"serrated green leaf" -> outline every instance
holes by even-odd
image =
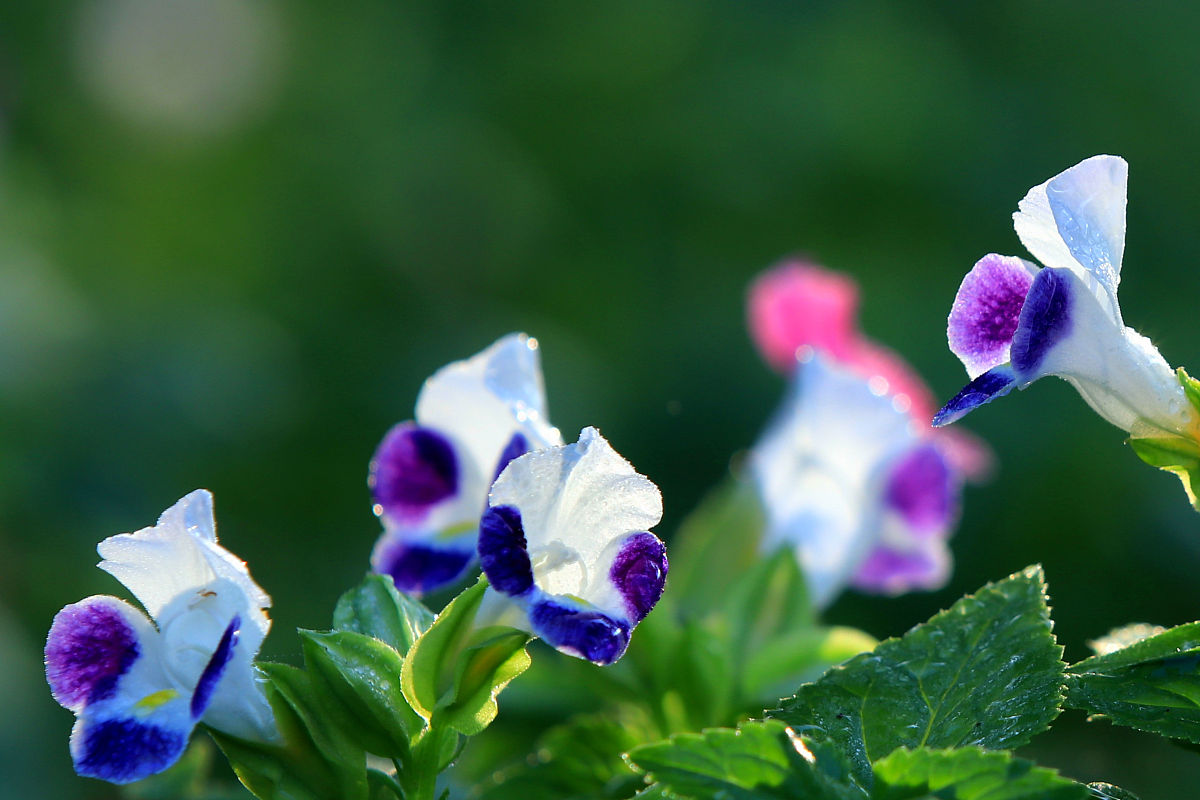
[[[277,663],[262,663],[258,665],[278,694],[294,712],[321,756],[336,777],[339,787],[339,797],[345,800],[365,799],[367,794],[366,760],[364,750],[347,736],[346,732],[352,729],[353,723],[342,704],[322,687],[315,683],[310,675],[299,668]]]
[[[1139,800],[1139,798],[1133,793],[1111,784],[1100,782],[1094,782],[1087,785],[1092,794],[1089,796],[1096,800]]]
[[[728,597],[728,588],[735,580],[760,561],[758,546],[765,525],[761,505],[754,488],[749,482],[731,476],[711,491],[685,519],[671,540],[671,558],[670,595],[679,606],[689,612],[699,614],[709,611]]]
[[[1200,744],[1200,622],[1193,622],[1145,639],[1130,646],[1110,653],[1091,657],[1068,668],[1066,705],[1080,709],[1095,717],[1110,719],[1113,723]]]
[[[890,639],[805,686],[767,715],[796,726],[796,730],[813,738],[834,740],[849,756],[861,783],[870,785],[872,762],[901,747],[955,747],[975,745],[998,749],[1020,746],[1045,729],[1060,710],[1064,663],[1060,662],[1061,651],[1052,634],[1041,568],[1033,566],[964,598],[898,639]]]
[[[260,800],[323,800],[337,795],[341,787],[339,773],[319,752],[303,722],[270,682],[264,685],[265,695],[272,708],[277,728],[284,742],[279,746],[246,741],[205,726],[211,737],[222,751],[242,784]]]
[[[422,721],[408,705],[400,688],[400,677],[404,661],[397,651],[377,638],[349,631],[338,631],[325,633],[300,630],[306,665],[325,681],[353,718],[354,726],[350,733],[364,749],[381,756],[407,760],[409,755],[409,740],[422,728]]]
[[[871,795],[872,800],[915,800],[933,797],[943,800],[1088,800],[1091,796],[1087,787],[1059,776],[1056,771],[1040,767],[1005,752],[985,751],[974,746],[951,750],[899,749],[874,764],[875,785]]]
[[[723,797],[740,800],[752,798],[807,798],[811,800],[863,800],[867,794],[849,777],[849,767],[834,749],[822,749],[819,757],[799,738],[777,721],[744,722],[735,730],[723,728],[709,729],[697,734],[679,734],[667,741],[635,747],[626,757],[636,768],[646,773],[648,780],[659,783],[670,796],[704,798]]]
[[[359,585],[344,593],[337,602],[333,618],[333,627],[337,630],[350,631],[379,639],[394,648],[402,656],[406,654],[413,643],[433,622],[434,614],[418,601],[397,591],[390,577],[368,573]]]
[[[474,632],[474,621],[488,585],[486,577],[482,575],[474,585],[465,589],[449,602],[429,627],[414,643],[406,657],[401,677],[404,696],[415,712],[424,720],[429,721],[439,706],[445,706],[453,701],[460,668],[457,658]]]
[[[531,637],[527,632],[506,628],[490,628],[476,634],[480,642],[468,646],[460,653],[452,695],[442,698],[435,712],[435,721],[468,736],[479,734],[494,720],[498,711],[496,697],[508,683],[527,669],[532,661],[526,649]]]

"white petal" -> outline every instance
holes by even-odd
[[[590,601],[592,595],[607,598],[612,586],[607,577],[614,553],[604,556],[609,545],[633,532],[650,530],[662,517],[662,496],[653,482],[636,472],[630,463],[616,453],[596,429],[588,427],[581,432],[578,443],[529,453],[511,462],[493,485],[490,505],[513,505],[519,510],[537,587],[551,594],[571,594]]]
[[[545,395],[537,342],[524,334],[509,334],[472,358],[446,365],[426,381],[417,399],[415,416],[418,424],[436,429],[449,436],[469,454],[476,464],[476,472],[489,480],[493,477],[500,454],[516,432],[522,433],[534,449],[561,444],[561,435],[547,421]]]
[[[750,462],[767,514],[766,550],[785,542],[795,549],[806,574],[814,602],[825,605],[843,587],[875,541],[885,470],[893,457],[917,441],[909,417],[895,408],[890,397],[873,391],[869,382],[818,355],[798,366],[783,407],[755,447]]]
[[[1075,273],[1059,272],[1065,277],[1070,300],[1068,329],[1065,335],[1044,353],[1034,373],[1021,375],[1022,388],[1043,375],[1054,375],[1067,379],[1098,414],[1116,426],[1130,432],[1158,429],[1169,432],[1185,432],[1191,424],[1191,412],[1175,373],[1151,342],[1131,328],[1115,323]]]
[[[1029,191],[1014,215],[1014,226],[1023,245],[1046,266],[1070,269],[1078,275],[1114,320],[1120,322],[1117,294],[1124,246],[1126,221],[1125,214],[1128,164],[1119,157],[1102,155],[1087,159]]]

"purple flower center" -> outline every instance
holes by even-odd
[[[70,708],[104,699],[113,695],[118,680],[138,658],[140,651],[136,634],[115,604],[120,601],[102,598],[90,598],[65,608],[56,616],[48,636],[45,652],[47,678],[56,699],[66,707]]]
[[[436,431],[406,421],[392,428],[378,447],[372,461],[368,482],[379,512],[402,521],[418,521],[424,518],[432,506],[453,496],[458,491],[459,475],[458,459],[453,446],[447,438]]]

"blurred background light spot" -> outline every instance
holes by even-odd
[[[280,16],[269,2],[228,0],[100,0],[81,4],[78,34],[77,66],[84,85],[102,105],[131,126],[168,139],[205,139],[232,131],[264,111],[280,81],[284,39]]]

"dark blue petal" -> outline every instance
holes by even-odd
[[[441,548],[425,543],[412,543],[396,538],[377,549],[372,561],[373,568],[377,573],[391,576],[398,590],[410,594],[419,595],[434,591],[450,584],[461,578],[474,559],[474,551],[458,548]]]
[[[522,595],[533,587],[533,575],[519,510],[513,505],[501,505],[487,509],[481,520],[478,541],[478,550],[482,568],[493,588],[502,593],[512,596]]]
[[[518,431],[511,438],[501,453],[493,478],[493,482],[496,480],[507,465],[516,458],[530,451],[530,446],[528,440],[522,433]]]
[[[957,474],[951,469],[943,455],[935,446],[926,444],[915,448],[898,460],[891,468],[885,492],[885,503],[900,515],[915,533],[934,533],[944,531],[956,514],[960,483]]]
[[[599,665],[606,665],[617,661],[624,653],[629,643],[630,633],[629,625],[597,611],[569,606],[556,601],[545,600],[532,605],[529,616],[533,632],[555,648],[583,658]]]
[[[209,703],[216,686],[233,655],[240,631],[241,619],[235,615],[224,632],[214,652],[202,673],[191,698],[190,711],[193,718],[198,720],[203,714]]]
[[[977,407],[1008,393],[1015,384],[1016,376],[1012,369],[1006,364],[993,368],[979,376],[965,387],[940,410],[936,414],[931,422],[934,427],[941,427],[956,421]]]
[[[668,571],[668,562],[664,545],[657,537],[647,531],[631,534],[625,541],[610,570],[610,577],[624,598],[634,623],[640,622],[656,604],[661,596]]]
[[[459,466],[454,447],[446,437],[432,429],[420,427],[410,421],[392,427],[379,445],[370,464],[368,481],[377,513],[401,521],[418,521],[424,518],[431,507],[454,496],[459,488]]]
[[[1047,352],[1071,332],[1071,309],[1073,298],[1072,274],[1069,270],[1048,268],[1039,272],[1031,286],[1023,306],[1011,350],[1011,364],[1019,375],[1033,375],[1038,369]]]
[[[139,780],[161,771],[175,762],[181,755],[187,743],[187,731],[181,732],[145,723],[133,718],[116,718],[89,725],[79,732],[82,738],[81,746],[76,754],[75,768],[80,775],[122,784]]]
[[[47,639],[45,650],[46,675],[54,697],[64,706],[71,708],[111,697],[115,691],[118,678],[125,673],[139,656],[140,650],[136,634],[116,605],[119,601],[111,598],[93,597],[63,608],[55,617]]]

